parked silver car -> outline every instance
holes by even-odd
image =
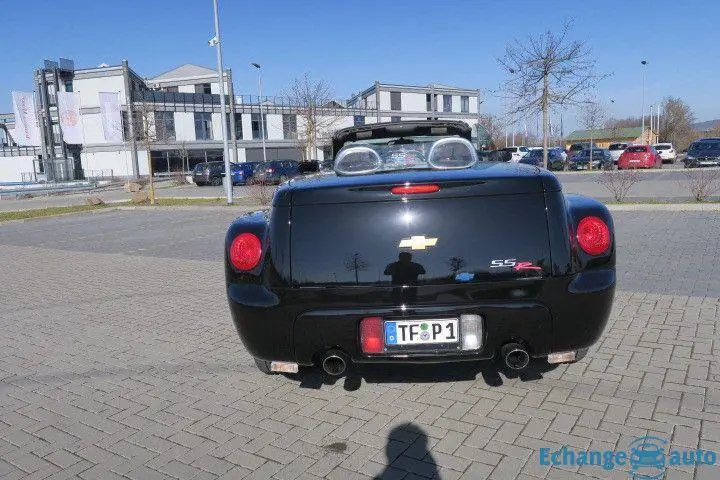
[[[628,146],[633,144],[629,142],[624,143],[623,141],[619,143],[613,143],[609,145],[608,150],[613,158],[613,162],[617,165],[619,158]]]

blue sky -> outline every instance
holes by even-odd
[[[534,0],[447,0],[440,2],[369,0],[362,2],[308,0],[301,1],[273,0],[254,1],[220,0],[225,66],[233,69],[236,93],[256,93],[256,77],[248,64],[253,61],[263,64],[264,94],[279,94],[293,78],[307,72],[330,83],[340,99],[368,86],[375,81],[424,85],[433,82],[491,90],[504,80],[496,60],[510,40],[561,27],[565,18],[573,21],[572,37],[585,40],[592,49],[600,71],[614,74],[600,85],[597,93],[613,117],[641,114],[641,59],[647,59],[647,103],[655,103],[666,95],[679,96],[692,106],[699,121],[720,118],[720,64],[717,60],[719,2],[694,0],[679,2],[663,0],[550,1]],[[215,67],[215,52],[206,43],[213,35],[212,0],[99,1],[95,0],[30,0],[3,3],[0,25],[5,41],[0,52],[0,112],[11,112],[10,91],[32,89],[32,72],[45,58],[70,57],[80,67],[93,67],[101,63],[118,64],[126,57],[134,70],[144,76],[153,76],[186,62]],[[488,96],[481,109],[495,114],[502,110],[502,101]],[[566,127],[574,125],[576,116],[571,110],[565,114]]]

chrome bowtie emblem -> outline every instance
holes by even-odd
[[[423,250],[429,247],[435,246],[437,244],[438,238],[428,238],[423,235],[419,236],[412,236],[409,238],[401,239],[399,244],[399,248],[410,248],[413,250]]]

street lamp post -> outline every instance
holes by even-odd
[[[225,97],[225,89],[223,72],[222,53],[222,48],[219,23],[218,0],[213,0],[214,14],[215,37],[208,43],[216,47],[219,88],[221,112],[221,129],[223,144],[223,154],[225,170],[225,187],[228,205],[233,203],[232,179],[230,164],[228,139],[227,130],[227,117]]]
[[[260,108],[260,118],[261,134],[263,153],[263,162],[267,162],[266,153],[265,128],[265,124],[263,111],[262,96],[262,84],[261,65],[257,63],[251,63],[251,66],[257,69],[258,73],[259,104]]]
[[[645,98],[645,66],[649,63],[645,60],[641,61],[642,68],[641,66],[642,74],[642,106],[641,113],[642,111],[641,135],[644,143],[645,139]]]

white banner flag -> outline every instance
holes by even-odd
[[[84,143],[81,118],[80,115],[80,100],[79,93],[75,92],[67,92],[59,91],[57,95],[59,115],[59,122],[62,130],[63,140],[66,144],[80,144]]]
[[[41,142],[40,131],[36,111],[34,93],[30,92],[12,92],[13,105],[15,121],[15,133],[14,140],[18,145],[29,146],[39,146]]]
[[[107,142],[123,142],[123,134],[122,121],[119,102],[119,97],[118,93],[112,92],[99,92],[99,100],[104,137]]]

